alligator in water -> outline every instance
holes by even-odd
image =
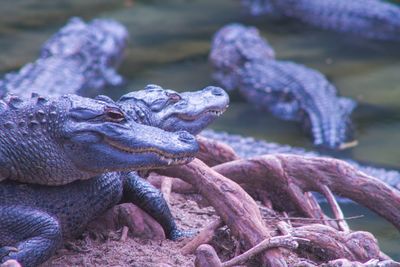
[[[321,28],[361,36],[372,39],[394,41],[400,41],[400,8],[393,4],[379,0],[283,0],[244,0],[244,5],[248,7],[252,15],[260,15],[265,14],[277,17],[283,17],[297,19],[305,23]]]
[[[123,197],[125,201],[131,201],[140,206],[160,222],[168,237],[173,239],[182,236],[182,232],[178,230],[166,203],[162,198],[160,192],[140,178],[134,172],[126,173],[118,173],[114,172],[98,176],[92,179],[74,182],[67,185],[54,187],[49,186],[20,184],[12,181],[5,181],[0,184],[0,244],[0,260],[16,259],[26,266],[35,266],[50,257],[61,242],[63,238],[73,237],[80,233],[91,220],[102,213],[108,208],[119,202]],[[164,90],[160,87],[153,85],[146,87],[147,95],[140,91],[122,96],[119,105],[130,112],[127,117],[141,120],[146,123],[163,125],[171,131],[181,129],[185,127],[195,134],[205,127],[226,109],[229,99],[227,95],[222,89],[215,87],[209,87],[197,92],[178,93],[171,90]],[[114,101],[104,96],[97,98],[112,105]],[[133,108],[137,103],[140,108]],[[8,247],[16,244],[17,248]],[[172,128],[175,124],[177,129]],[[21,228],[26,230],[20,232]]]
[[[334,86],[320,73],[305,66],[291,62],[275,60],[273,50],[254,27],[248,27],[238,24],[230,24],[218,31],[214,37],[210,54],[210,60],[215,70],[215,79],[227,89],[231,90],[237,88],[246,99],[257,107],[268,111],[281,119],[288,120],[300,121],[304,129],[311,134],[315,145],[332,149],[343,148],[355,143],[352,137],[352,130],[350,114],[355,106],[355,102],[347,98],[337,96],[337,92]]]
[[[121,76],[116,73],[116,69],[119,65],[122,59],[128,36],[127,29],[116,21],[105,19],[96,19],[87,24],[78,18],[73,18],[44,44],[41,50],[39,58],[34,62],[28,64],[21,68],[18,72],[6,74],[3,80],[0,80],[0,97],[4,96],[6,93],[10,93],[29,98],[32,92],[47,96],[56,96],[73,93],[88,95],[94,93],[108,85],[116,86],[121,84],[123,80]]]

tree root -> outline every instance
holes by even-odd
[[[200,136],[197,136],[197,141],[199,144],[200,149],[197,155],[197,159],[198,158],[209,166],[213,166],[221,164],[227,162],[239,159],[239,157],[231,147],[222,142]]]
[[[270,233],[273,229],[269,226],[264,225],[260,212],[255,202],[240,186],[216,172],[199,160],[195,159],[190,163],[184,166],[176,167],[158,171],[165,175],[182,178],[181,179],[191,183],[199,192],[214,208],[218,214],[231,230],[238,239],[243,241],[245,249],[249,249],[267,238],[271,238]],[[263,263],[269,266],[287,266],[282,253],[277,249],[272,249],[261,254]]]
[[[216,230],[224,225],[222,221],[223,220],[218,219],[217,220],[211,223],[204,229],[192,240],[188,243],[181,249],[181,253],[184,255],[191,254],[195,252],[195,251],[200,245],[209,243],[213,237],[214,235]]]
[[[318,262],[324,262],[340,258],[345,258],[354,261],[364,262],[373,259],[379,259],[380,250],[378,246],[377,241],[371,233],[359,231],[350,233],[341,232],[325,225],[315,224],[305,226],[292,228],[289,230],[289,234],[295,237],[299,238],[299,242],[298,255],[313,259]]]
[[[396,190],[377,179],[367,175],[357,170],[346,162],[340,160],[328,158],[304,157],[295,155],[281,154],[275,155],[265,155],[246,160],[238,160],[229,162],[213,167],[217,172],[239,183],[250,184],[259,188],[261,187],[268,191],[274,204],[286,211],[292,208],[288,206],[288,202],[295,203],[298,210],[308,217],[314,217],[311,209],[301,202],[304,198],[304,193],[312,191],[319,192],[327,196],[326,186],[336,194],[350,199],[366,207],[380,215],[393,224],[396,228],[400,230],[400,192]],[[343,215],[337,214],[338,218]],[[338,209],[338,204],[334,209]],[[283,200],[281,196],[285,196]]]
[[[170,196],[172,188],[172,178],[167,177],[162,181],[161,186],[161,191],[163,195],[163,197],[169,206],[170,200]]]
[[[370,233],[358,231],[352,233],[334,196],[334,193],[350,198],[378,213],[396,226],[400,227],[400,193],[376,179],[358,171],[343,161],[333,159],[315,158],[308,158],[292,155],[267,155],[246,160],[240,159],[218,165],[211,168],[197,159],[185,166],[176,167],[159,171],[161,174],[179,178],[193,186],[213,207],[238,240],[243,241],[243,246],[252,256],[261,252],[261,260],[265,266],[287,266],[284,254],[281,250],[267,245],[261,250],[262,244],[271,244],[272,240],[281,236],[272,236],[278,229],[285,237],[289,236],[298,243],[298,248],[290,247],[299,259],[306,258],[317,264],[326,263],[341,259],[362,264],[371,260],[388,260],[380,250],[376,240]],[[250,188],[263,189],[268,195],[274,208],[278,206],[283,215],[293,211],[308,218],[320,221],[326,225],[303,222],[303,226],[293,227],[278,219],[264,224],[257,206],[253,199],[239,186],[233,180]],[[196,252],[198,256],[197,263],[208,264],[203,266],[225,266],[207,246],[201,245]],[[320,192],[329,200],[335,219],[330,219],[324,214],[310,191]],[[194,241],[187,253],[192,252],[201,242],[208,243],[214,228],[221,224],[216,223],[211,225],[202,238]],[[237,264],[248,257],[243,254],[233,262]],[[172,187],[180,180],[173,179]],[[273,209],[267,214],[278,214]],[[279,247],[285,247],[282,243]]]

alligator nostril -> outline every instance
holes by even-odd
[[[220,96],[224,95],[224,91],[223,89],[219,87],[210,86],[205,89],[212,91],[211,92],[212,94],[216,96]]]
[[[178,133],[177,131],[178,137],[179,140],[184,142],[191,143],[195,141],[195,137],[187,132],[185,131],[179,131]]]
[[[145,86],[144,90],[151,90],[158,89],[162,89],[162,87],[158,85],[154,84],[149,84]]]

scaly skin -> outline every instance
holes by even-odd
[[[229,103],[229,98],[226,92],[219,87],[209,86],[199,91],[179,93],[170,89],[164,89],[157,85],[147,85],[144,90],[136,91],[123,95],[117,102],[120,107],[128,114],[136,119],[137,122],[157,127],[167,131],[172,131],[185,130],[192,134],[197,134],[206,127],[220,115],[225,111]]]
[[[7,74],[0,82],[0,98],[7,93],[11,93],[28,98],[33,92],[48,96],[59,96],[65,94],[75,93],[88,95],[101,89],[107,85],[115,86],[121,84],[122,80],[121,76],[116,73],[116,69],[119,65],[122,59],[124,49],[126,45],[128,34],[124,26],[113,20],[101,19],[97,19],[87,24],[78,18],[73,18],[44,44],[41,50],[39,58],[35,62],[27,64],[17,72]]]
[[[339,32],[347,33],[372,39],[390,41],[400,41],[400,7],[380,0],[279,0],[245,0],[243,4],[250,9],[250,13],[254,15],[259,15],[266,14],[276,16],[280,16],[297,19],[305,23],[324,29],[333,30]]]
[[[303,128],[312,135],[314,144],[331,149],[344,148],[349,141],[353,141],[350,114],[355,106],[355,102],[349,99],[337,96],[336,88],[327,81],[321,73],[296,63],[275,60],[273,50],[255,28],[243,26],[239,24],[232,24],[222,28],[214,37],[210,56],[210,60],[215,69],[215,79],[228,89],[238,88],[241,94],[250,102],[259,108],[265,109],[281,119],[298,121],[302,123]]]
[[[188,133],[183,131],[174,133],[164,131],[160,129],[136,123],[128,116],[114,103],[95,100],[74,95],[67,95],[51,99],[35,96],[27,101],[14,96],[6,97],[0,104],[0,180],[8,179],[22,182],[49,185],[62,185],[77,180],[84,180],[109,171],[138,170],[166,166],[173,164],[183,164],[189,162],[199,148],[194,137]]]
[[[178,229],[167,205],[160,192],[140,177],[135,172],[123,173],[114,172],[98,176],[92,179],[74,182],[67,185],[54,187],[38,185],[25,185],[9,181],[0,183],[0,243],[0,262],[15,258],[25,266],[36,266],[50,257],[61,243],[63,237],[73,237],[79,234],[85,227],[87,223],[121,200],[132,202],[139,206],[160,222],[168,238],[175,239],[187,234]],[[197,132],[204,128],[226,109],[229,99],[227,95],[222,89],[215,87],[208,87],[200,91],[180,94],[171,90],[164,90],[158,86],[153,85],[146,87],[151,97],[142,98],[143,93],[124,95],[119,103],[121,109],[131,110],[128,117],[138,119],[140,113],[142,118],[159,118],[155,120],[143,120],[154,123],[163,123],[173,132],[173,125],[181,129],[185,124],[192,133]],[[113,104],[113,100],[101,95],[98,99],[106,103]],[[140,109],[133,109],[137,101],[141,102]],[[154,109],[155,102],[161,104],[161,109]],[[175,111],[171,112],[159,113],[162,109]],[[160,115],[165,114],[165,121]],[[154,114],[150,113],[153,106]],[[179,116],[186,113],[188,116]]]

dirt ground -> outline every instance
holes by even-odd
[[[120,240],[122,229],[115,231],[109,230],[106,235],[94,233],[89,230],[84,233],[79,239],[65,242],[64,247],[58,250],[56,254],[48,261],[41,266],[44,267],[79,266],[106,266],[110,267],[115,266],[145,267],[190,266],[194,266],[194,255],[183,256],[178,252],[190,239],[185,239],[180,241],[160,240],[146,240],[129,236],[124,242]],[[178,224],[182,229],[186,230],[201,229],[217,218],[212,207],[201,207],[194,201],[197,196],[197,201],[201,197],[196,195],[186,196],[172,193],[170,200],[171,209]],[[235,249],[235,242],[230,238],[229,231],[225,228],[221,228],[212,244],[217,250],[222,259],[233,256]]]

